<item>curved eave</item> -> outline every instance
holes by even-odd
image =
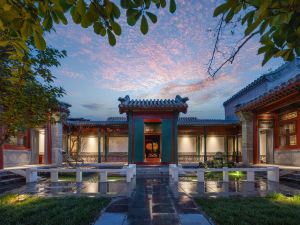
[[[236,110],[236,112],[243,111],[250,111],[258,109],[277,101],[284,97],[296,92],[299,92],[300,88],[300,74],[297,75],[297,76],[280,85],[250,101],[239,106]]]

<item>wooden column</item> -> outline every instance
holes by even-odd
[[[197,137],[197,156],[199,162],[200,160],[200,153],[201,141],[201,137],[199,134]]]
[[[101,163],[101,130],[99,127],[98,132],[98,163]]]
[[[104,152],[104,156],[106,163],[107,161],[109,149],[109,145],[108,141],[109,143],[109,138],[107,133],[105,131],[104,138],[104,147],[105,147]]]
[[[49,121],[46,127],[47,127],[47,164],[52,164],[52,139],[51,124]]]
[[[229,155],[228,152],[228,135],[225,135],[225,147],[224,145],[225,149],[226,157],[226,162],[230,161],[228,159],[229,156],[227,155]]]
[[[208,161],[207,160],[207,139],[206,141],[207,137],[207,131],[205,126],[204,129],[204,162]]]
[[[239,160],[239,145],[238,140],[239,142],[238,133],[236,136],[236,161],[238,164]]]

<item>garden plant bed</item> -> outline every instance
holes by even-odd
[[[219,225],[295,225],[299,224],[300,218],[300,195],[296,195],[292,197],[287,197],[281,194],[272,194],[265,197],[243,197],[221,198],[210,199],[204,198],[197,198],[196,201],[205,213],[206,213]]]
[[[65,197],[53,198],[55,197],[48,198],[26,195],[8,194],[10,195],[4,195],[0,197],[0,218],[1,224],[10,225],[56,225],[60,224],[69,225],[88,225],[94,222],[100,214],[101,210],[109,203],[109,199],[94,197],[95,198],[87,197]]]

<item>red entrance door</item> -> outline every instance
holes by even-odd
[[[160,135],[145,135],[145,145],[144,149],[145,153],[145,162],[148,163],[159,163],[161,162],[160,158],[161,159]]]

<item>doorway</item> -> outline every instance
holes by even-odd
[[[273,164],[274,162],[274,158],[273,133],[273,129],[259,129],[259,162],[262,163]]]
[[[147,163],[160,163],[161,161],[161,152],[160,135],[145,135],[145,143],[144,150],[145,160],[143,160]]]

